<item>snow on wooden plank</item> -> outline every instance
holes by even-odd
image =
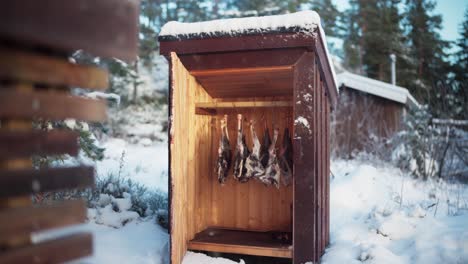
[[[290,14],[259,17],[252,17],[225,19],[216,20],[192,23],[185,23],[174,21],[166,23],[162,28],[160,34],[161,37],[169,36],[182,37],[209,36],[255,34],[261,33],[286,31],[293,29],[312,34],[320,24],[320,16],[314,11],[307,10]]]
[[[49,132],[43,131],[5,131],[0,131],[0,144],[3,148],[0,148],[0,159],[6,159],[25,158],[35,155],[49,155],[68,154],[74,156],[78,155],[78,132],[53,130]]]

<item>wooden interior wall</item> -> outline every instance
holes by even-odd
[[[181,263],[187,248],[187,242],[199,231],[204,227],[204,217],[209,214],[209,208],[205,199],[210,199],[209,193],[205,194],[203,179],[207,179],[211,170],[206,166],[210,151],[207,139],[211,139],[210,117],[195,116],[195,106],[196,100],[208,102],[211,98],[189,73],[180,61],[175,53],[171,53],[171,112],[170,141],[170,189],[171,263]],[[203,176],[197,177],[198,173]]]
[[[212,196],[209,206],[212,210],[207,223],[210,226],[263,231],[279,230],[284,231],[291,231],[292,184],[288,187],[281,185],[279,189],[273,186],[266,186],[257,180],[251,180],[246,183],[240,183],[233,178],[232,167],[225,185],[218,184],[215,173],[211,173],[210,185]],[[237,114],[242,114],[244,118],[244,131],[247,145],[251,151],[253,144],[249,124],[251,118],[257,122],[255,127],[257,135],[262,143],[265,126],[265,121],[270,133],[270,137],[273,138],[273,126],[279,126],[280,134],[276,146],[281,147],[285,127],[289,128],[290,133],[292,133],[292,108],[255,108],[253,109],[227,109],[223,111],[218,111],[218,115],[213,117],[212,151],[212,159],[210,163],[211,172],[213,172],[216,164],[217,151],[221,134],[219,123],[224,114],[228,114],[228,129],[233,156],[236,144],[237,132]]]
[[[403,112],[405,105],[375,96],[367,94],[348,88],[343,88],[340,94],[339,103],[336,110],[333,114],[334,123],[333,134],[333,151],[335,155],[350,157],[355,150],[359,150],[372,151],[372,135],[377,136],[380,142],[391,137],[401,129],[401,123]]]

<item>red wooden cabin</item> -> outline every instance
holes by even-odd
[[[329,62],[324,38],[317,13],[310,11],[287,15],[258,18],[247,18],[187,24],[171,22],[164,27],[159,38],[161,54],[165,55],[170,63],[170,181],[169,188],[171,248],[171,263],[181,263],[187,250],[205,251],[289,258],[295,263],[317,262],[329,241],[329,194],[330,142],[329,119],[330,111],[337,98],[337,91],[332,66]],[[237,181],[230,175],[225,185],[219,185],[214,171],[220,134],[219,121],[226,114],[231,117],[227,125],[234,150],[236,130],[235,114],[242,114],[248,119],[265,119],[268,127],[278,126],[281,132],[286,127],[293,131],[293,146],[294,156],[293,183],[289,186],[267,187],[254,179],[245,184]],[[289,241],[274,239],[276,232],[293,238]],[[247,145],[252,146],[250,134],[246,133]],[[263,130],[256,133],[262,135]]]

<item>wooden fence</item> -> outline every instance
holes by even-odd
[[[71,89],[75,87],[102,91],[108,87],[108,71],[92,66],[79,65],[69,61],[68,56],[77,49],[84,49],[98,56],[115,57],[126,60],[132,60],[136,57],[137,41],[138,1],[89,0],[75,1],[47,0],[40,1],[28,0],[3,1],[0,5],[0,263],[59,263],[90,255],[93,250],[91,233],[78,233],[38,242],[32,240],[32,233],[82,223],[87,219],[87,209],[85,201],[77,200],[34,203],[32,197],[47,192],[94,187],[95,171],[93,167],[83,166],[67,167],[33,168],[32,156],[78,155],[79,134],[68,129],[36,128],[35,124],[48,121],[57,122],[68,118],[88,122],[100,122],[106,120],[106,102],[72,95]]]

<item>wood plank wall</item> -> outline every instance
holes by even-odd
[[[272,186],[267,186],[256,180],[252,180],[246,183],[240,183],[233,178],[233,170],[231,169],[227,181],[223,186],[218,183],[215,173],[212,173],[210,180],[212,195],[210,206],[212,209],[211,217],[207,223],[210,226],[263,231],[279,230],[280,231],[291,231],[292,184],[288,187],[281,185],[279,189]],[[211,171],[215,169],[217,153],[221,131],[219,123],[224,114],[228,114],[228,131],[230,138],[230,144],[233,151],[233,157],[236,144],[237,132],[237,114],[242,114],[244,119],[243,123],[247,146],[251,149],[253,144],[249,124],[252,119],[257,122],[254,130],[262,143],[265,125],[269,128],[271,138],[273,138],[273,127],[278,126],[280,134],[276,145],[278,149],[282,143],[285,128],[288,127],[291,134],[292,132],[292,113],[290,108],[255,108],[253,109],[228,109],[221,112],[215,116],[212,146],[211,152],[214,158],[210,162]]]
[[[332,113],[334,122],[332,149],[334,154],[338,156],[347,158],[352,157],[353,151],[371,151],[375,150],[373,143],[370,139],[375,136],[379,139],[377,143],[381,143],[386,139],[390,138],[401,129],[401,123],[403,116],[403,112],[405,105],[372,95],[344,87],[340,93],[339,103],[335,112]]]
[[[196,122],[195,113],[195,106],[196,98],[205,101],[209,101],[210,97],[185,68],[175,53],[171,53],[171,101],[170,148],[170,182],[169,191],[170,199],[171,233],[171,263],[181,263],[187,249],[187,243],[203,225],[205,215],[209,215],[209,208],[203,206],[202,200],[196,199],[197,195],[209,200],[209,195],[203,196],[204,191],[202,182],[203,178],[196,178],[197,172],[202,172],[205,176],[211,171],[206,168],[202,159],[209,159],[208,151],[197,152],[197,144],[208,143],[204,141],[196,141],[201,138],[210,139],[210,117],[198,116],[200,122]]]

